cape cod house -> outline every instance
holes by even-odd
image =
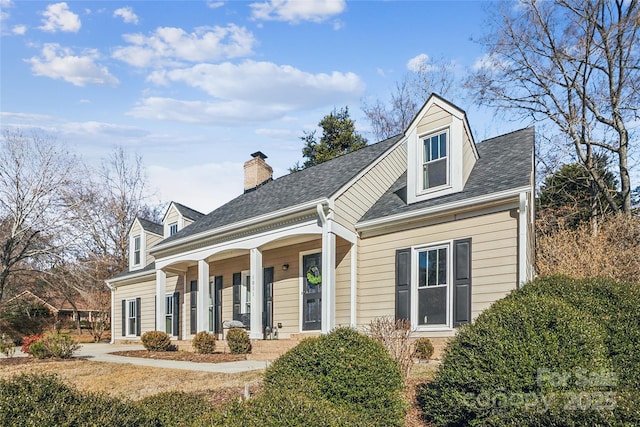
[[[458,325],[472,321],[479,313],[533,276],[534,129],[527,128],[475,144],[464,110],[433,94],[404,133],[313,167],[275,179],[263,153],[257,152],[245,165],[245,193],[206,215],[172,202],[161,225],[138,219],[130,229],[130,268],[107,281],[112,291],[112,341],[136,341],[144,331],[164,330],[176,340],[187,340],[203,329],[223,337],[225,320],[241,321],[254,341],[277,335],[280,340],[296,340],[310,333],[325,333],[340,325],[364,326],[377,317],[386,316],[409,319],[418,336],[429,336],[437,342],[454,335]]]

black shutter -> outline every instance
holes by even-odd
[[[462,324],[471,322],[471,239],[454,240],[453,269],[454,311],[453,315],[454,321],[454,328]]]
[[[410,320],[411,304],[411,249],[407,248],[408,249],[401,249],[396,251],[396,278],[395,301],[395,316],[396,320]]]
[[[172,331],[174,336],[179,336],[179,332],[180,318],[179,314],[180,304],[180,296],[179,292],[174,292],[173,297],[173,314],[172,323],[173,323],[172,327],[173,331]]]
[[[223,276],[216,276],[214,280],[215,285],[214,286],[215,297],[214,306],[214,331],[217,335],[223,332],[222,323],[222,296],[223,280]]]
[[[121,314],[122,320],[122,335],[123,337],[126,336],[126,325],[127,321],[126,314],[126,300],[123,299],[122,302],[122,316]]]
[[[233,284],[233,320],[241,320],[241,287],[242,283],[241,273],[233,273],[232,286]]]
[[[141,334],[141,298],[136,298],[136,336],[140,336]]]
[[[197,301],[198,281],[191,281],[190,284],[190,334],[197,334]]]

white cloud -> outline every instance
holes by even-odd
[[[114,17],[121,17],[125,23],[127,23],[138,24],[139,20],[137,15],[136,15],[131,7],[125,7],[117,9],[116,9],[113,14]]]
[[[288,110],[284,107],[276,105],[258,105],[244,101],[223,101],[217,102],[195,101],[188,101],[158,97],[149,97],[143,99],[127,114],[134,117],[164,121],[174,121],[190,123],[225,125],[245,125],[252,122],[258,122],[272,120],[279,118]]]
[[[181,61],[195,62],[210,61],[248,56],[253,53],[253,47],[256,41],[252,33],[245,28],[230,24],[225,27],[200,27],[189,33],[180,28],[170,27],[159,27],[149,36],[138,34],[127,34],[122,37],[131,45],[115,49],[113,57],[136,67],[174,64]]]
[[[216,9],[223,6],[225,2],[221,1],[214,1],[208,0],[207,2],[207,6],[212,9]]]
[[[146,168],[149,180],[158,190],[163,201],[176,201],[199,211],[207,213],[241,194],[243,190],[243,163],[224,162],[222,163],[194,164],[181,168],[152,165]]]
[[[189,68],[166,71],[156,71],[149,76],[148,80],[157,84],[166,84],[170,81],[181,82],[204,91],[213,97],[220,99],[243,101],[256,104],[279,106],[281,110],[292,110],[317,107],[322,105],[339,103],[344,101],[357,99],[363,94],[365,86],[359,76],[350,72],[345,73],[339,72],[311,74],[288,65],[279,65],[269,62],[259,62],[247,60],[239,64],[226,63],[218,64],[199,64]]]
[[[88,135],[97,136],[134,137],[140,137],[148,135],[149,132],[136,127],[93,121],[88,121],[84,122],[68,122],[60,125],[60,129],[66,134],[71,135],[77,135],[86,136]]]
[[[422,53],[410,59],[407,63],[407,69],[413,72],[417,73],[423,71],[427,67],[429,60],[429,55]]]
[[[81,22],[78,15],[69,10],[67,3],[61,2],[62,3],[50,4],[45,11],[41,13],[44,17],[42,20],[43,25],[39,29],[50,32],[62,31],[65,32],[78,32],[81,27]]]
[[[346,9],[346,1],[344,0],[270,0],[270,1],[250,4],[252,11],[252,18],[257,20],[274,21],[283,21],[296,24],[303,21],[307,21],[319,23],[325,21],[333,16],[341,14]]]
[[[10,18],[10,13],[6,10],[14,6],[13,2],[10,0],[0,0],[0,21],[6,20]]]
[[[16,25],[11,30],[13,34],[18,35],[23,35],[26,33],[27,29],[28,28],[24,25]]]
[[[77,86],[84,86],[88,84],[93,84],[115,86],[119,84],[118,79],[111,75],[106,67],[98,65],[94,61],[99,58],[96,50],[91,50],[85,51],[83,56],[77,56],[73,54],[71,50],[54,43],[50,43],[43,46],[41,57],[33,57],[26,61],[31,64],[33,74],[37,76],[44,76],[56,79],[62,79]]]

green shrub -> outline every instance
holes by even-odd
[[[511,425],[534,426],[561,425],[640,425],[638,378],[640,295],[638,286],[600,280],[587,281],[553,277],[535,281],[514,292],[482,313],[473,324],[464,326],[450,343],[434,380],[419,390],[419,399],[427,419],[436,425]]]
[[[4,336],[0,336],[0,353],[4,355],[6,356],[4,357],[10,358],[14,356],[16,350],[15,345],[13,341],[10,337],[3,335]]]
[[[415,341],[415,345],[414,354],[416,358],[423,360],[430,360],[434,352],[434,348],[432,343],[430,339],[425,337],[421,337]]]
[[[55,375],[48,375],[24,374],[8,379],[0,380],[0,425],[5,426],[136,426],[156,426],[143,413],[130,403],[98,394],[83,394],[61,382]]]
[[[56,358],[67,359],[72,357],[74,352],[80,348],[80,345],[67,334],[54,334],[45,337],[32,343],[30,346],[30,351],[33,356],[38,359],[42,359],[54,357]]]
[[[192,426],[211,426],[216,415],[215,408],[204,393],[190,393],[175,391],[170,392],[165,392],[147,397],[135,403],[136,407],[142,412],[145,413],[147,418],[154,421],[154,425],[159,426],[175,427]]]
[[[226,337],[227,343],[229,347],[232,354],[248,354],[251,350],[251,345],[248,333],[244,329],[240,328],[230,328],[227,333]]]
[[[195,335],[192,341],[192,345],[196,352],[202,354],[211,354],[215,352],[216,340],[216,336],[213,334],[205,331],[201,331]]]
[[[404,404],[401,394],[403,384],[399,366],[382,345],[373,339],[350,328],[338,328],[330,333],[319,337],[306,339],[275,361],[265,372],[265,395],[274,396],[284,394],[288,391],[294,391],[305,397],[295,405],[307,405],[309,401],[326,401],[336,406],[339,410],[357,414],[365,425],[388,426],[399,426],[404,424]]]
[[[170,338],[168,334],[164,332],[158,331],[148,331],[141,336],[141,340],[144,347],[149,351],[169,351],[173,350],[173,346],[171,344]]]
[[[276,394],[270,394],[264,393],[257,397],[246,402],[239,402],[227,406],[222,412],[220,418],[213,423],[217,426],[232,427],[297,427],[301,426],[310,427],[368,427],[372,425],[356,413],[340,407],[324,399],[309,396],[296,390],[286,390]]]

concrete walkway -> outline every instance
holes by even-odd
[[[74,357],[87,358],[85,359],[98,362],[121,363],[169,369],[176,369],[196,371],[224,373],[236,373],[248,371],[264,369],[268,366],[269,362],[252,360],[218,363],[198,363],[194,362],[165,360],[120,356],[109,353],[120,351],[137,350],[145,349],[142,345],[115,345],[103,343],[94,344],[90,343],[88,344],[81,344],[81,348],[74,354]],[[26,356],[18,348],[14,357]],[[0,358],[5,357],[0,354]]]

